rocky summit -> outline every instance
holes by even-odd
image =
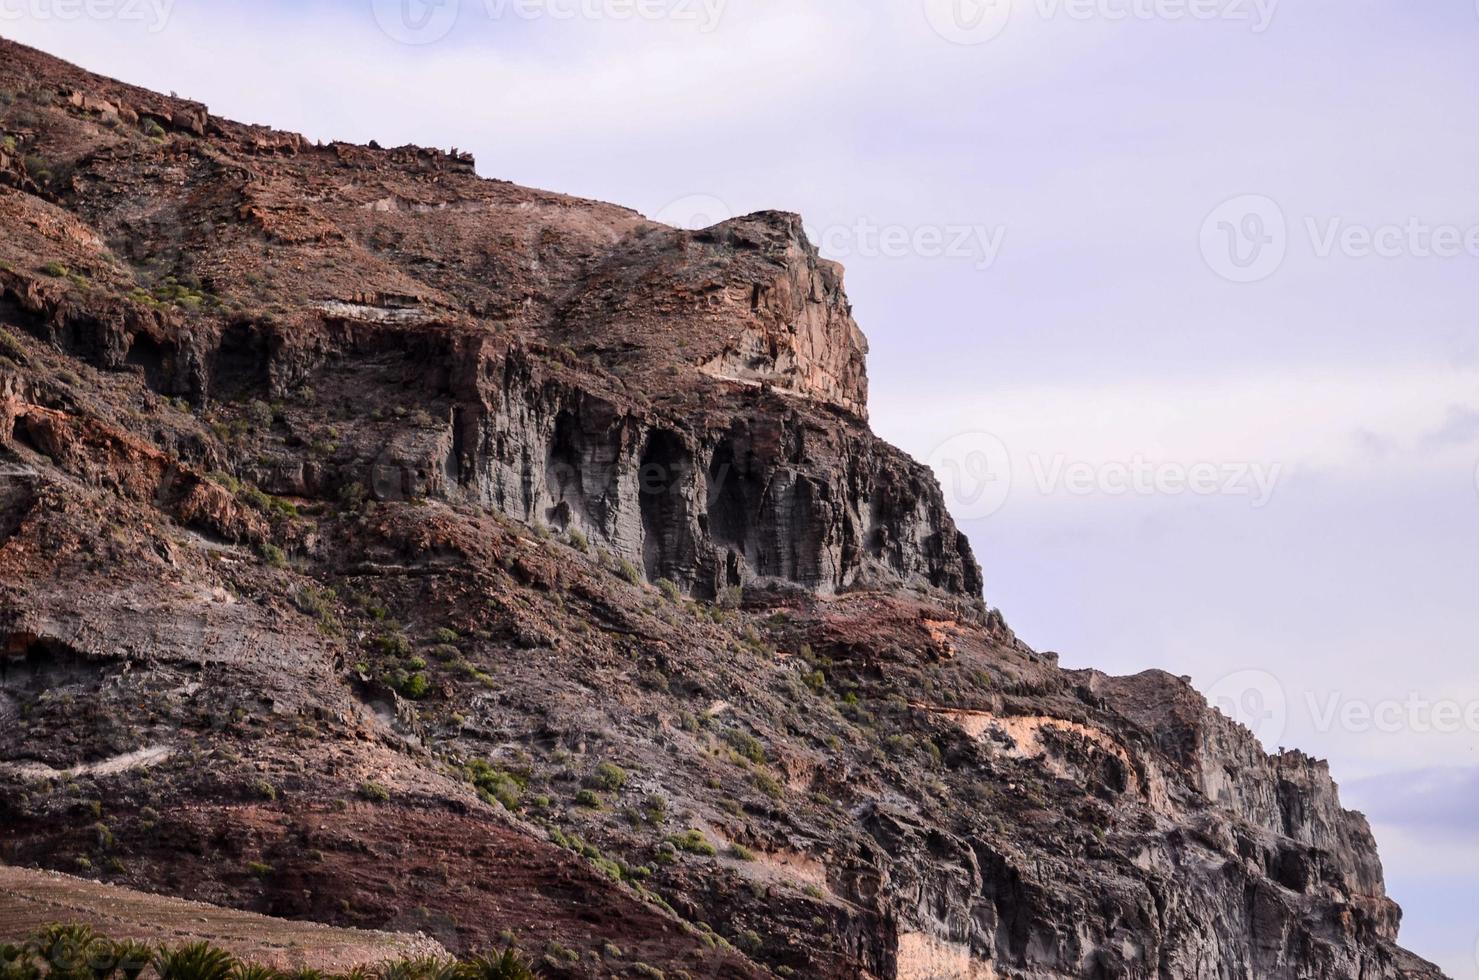
[[[1398,920],[1365,819],[1342,808],[1326,765],[1293,751],[1273,757],[1178,677],[1070,671],[1022,643],[981,599],[981,573],[930,472],[867,428],[866,342],[850,311],[840,267],[819,257],[793,214],[761,213],[686,232],[609,205],[482,179],[458,152],[318,143],[95,76],[24,47],[0,41],[0,860],[283,919],[424,936],[454,954],[515,945],[549,978],[1216,978],[1438,978],[1437,969],[1397,947]]]

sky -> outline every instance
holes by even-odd
[[[470,149],[483,175],[624,204],[657,219],[693,227],[763,208],[798,211],[825,254],[844,262],[856,317],[871,340],[872,425],[936,469],[985,570],[988,597],[1026,641],[1075,665],[1126,674],[1157,666],[1185,676],[1264,740],[1329,758],[1346,802],[1372,817],[1393,894],[1407,911],[1402,940],[1461,980],[1479,979],[1479,331],[1479,3],[1462,0],[586,0],[0,0],[0,33],[118,78],[206,102],[217,114],[327,138]]]

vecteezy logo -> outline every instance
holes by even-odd
[[[710,227],[734,217],[732,210],[721,200],[714,196],[702,194],[691,194],[671,202],[651,216],[653,221],[673,227],[688,230],[697,230]]]
[[[970,432],[955,436],[938,446],[926,461],[940,482],[950,512],[957,520],[986,518],[1000,510],[1005,504],[1010,493],[1012,481],[1012,465],[1008,448],[997,436],[982,432]]]
[[[1266,747],[1273,747],[1284,734],[1288,719],[1288,704],[1285,690],[1281,682],[1269,672],[1253,669],[1244,669],[1225,676],[1205,692],[1209,704],[1224,715],[1248,728]]]
[[[381,30],[394,41],[410,45],[421,45],[436,42],[447,36],[455,25],[458,16],[460,0],[372,0],[374,16]]]
[[[1287,254],[1288,236],[1284,213],[1276,201],[1261,195],[1243,195],[1224,202],[1207,216],[1201,231],[1201,250],[1209,268],[1231,282],[1248,283],[1264,280],[1278,270]]]
[[[1011,14],[1011,0],[923,0],[926,17],[934,31],[945,40],[962,45],[975,45],[989,42],[1001,34],[1008,25]]]

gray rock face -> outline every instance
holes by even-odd
[[[824,594],[856,587],[885,584],[928,587],[968,596],[980,594],[980,578],[965,539],[954,528],[929,471],[868,434],[840,432],[809,425],[798,416],[734,418],[727,428],[690,428],[624,412],[608,401],[537,380],[532,367],[511,356],[474,413],[458,411],[456,482],[446,484],[448,493],[467,495],[520,519],[578,533],[638,567],[649,580],[668,578],[695,595],[710,598],[728,586],[793,585]]]
[[[1037,702],[1043,714],[945,713],[994,754],[1030,760],[1114,808],[1118,818],[1141,828],[1132,839],[1098,829],[1096,839],[1054,839],[1032,824],[1050,820],[1051,797],[1020,814],[1027,823],[1003,832],[933,824],[907,806],[876,806],[863,822],[884,853],[881,890],[895,898],[883,917],[891,934],[872,954],[884,961],[883,974],[902,977],[1161,978],[1196,980],[1301,980],[1326,977],[1383,980],[1438,977],[1434,967],[1395,947],[1400,911],[1385,894],[1374,840],[1363,816],[1343,810],[1326,765],[1295,752],[1267,758],[1250,733],[1213,710],[1186,683],[1158,671],[1128,678],[1078,674],[1080,702],[1100,705],[1084,714]],[[1090,805],[1079,818],[1094,826],[1096,806]]]

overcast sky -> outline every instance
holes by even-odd
[[[1009,0],[540,0],[93,0],[93,16],[72,17],[62,0],[0,0],[0,32],[124,80],[206,101],[216,113],[326,138],[471,149],[482,174],[628,205],[656,218],[693,225],[768,207],[800,212],[825,252],[845,262],[857,317],[870,338],[874,428],[939,469],[986,572],[988,597],[1030,644],[1060,652],[1066,664],[1128,673],[1154,666],[1187,675],[1266,739],[1329,757],[1349,803],[1372,814],[1394,894],[1408,911],[1403,940],[1459,978],[1479,979],[1479,650],[1479,126],[1479,14],[1474,0]]]

